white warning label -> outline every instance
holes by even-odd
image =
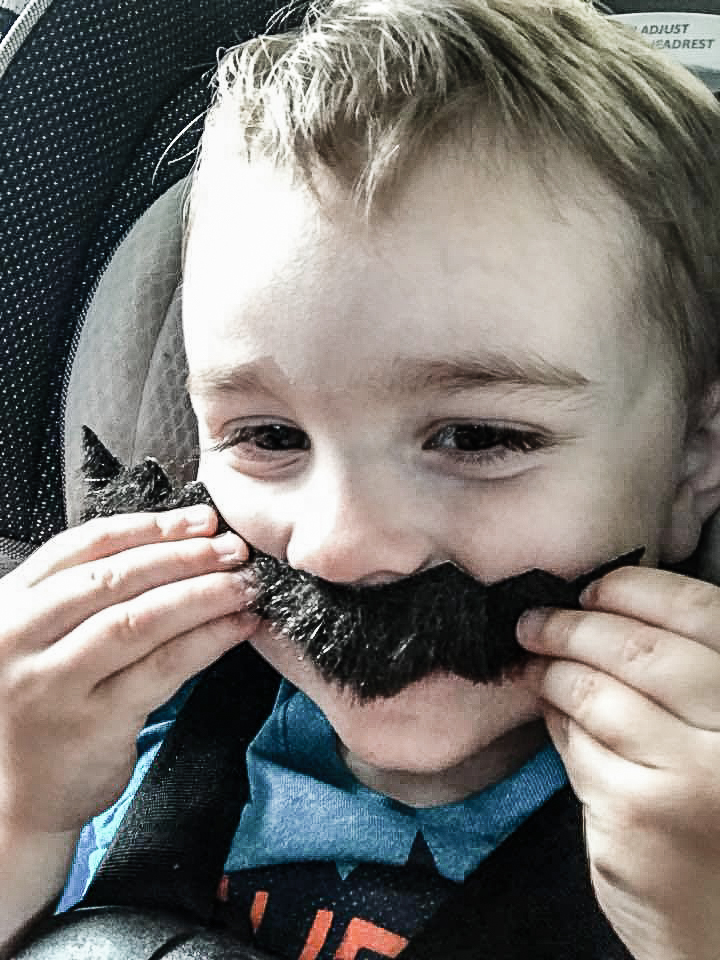
[[[665,12],[661,13],[636,13],[616,15],[613,18],[628,24],[656,48],[667,52],[702,79],[714,90],[720,89],[720,16],[711,14]]]

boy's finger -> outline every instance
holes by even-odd
[[[672,632],[704,644],[720,653],[720,587],[671,572],[645,567],[625,567],[614,571],[590,585],[581,598],[584,608],[620,614]]]
[[[699,752],[702,737],[698,731],[679,720],[643,695],[600,671],[572,661],[554,660],[539,668],[538,694],[542,700],[577,724],[596,741],[617,755],[631,762],[645,767],[676,770],[690,754]]]
[[[648,799],[657,793],[657,782],[664,772],[645,766],[632,763],[605,746],[574,721],[553,707],[548,707],[545,716],[546,725],[555,746],[561,756],[573,790],[587,810],[593,811],[597,814],[609,812],[612,807],[634,799],[646,809]]]
[[[10,588],[34,586],[52,574],[73,566],[109,556],[134,547],[162,541],[175,541],[195,536],[212,536],[217,527],[218,517],[211,507],[204,505],[194,506],[165,512],[120,514],[109,517],[99,517],[79,526],[63,531],[40,548],[3,580]]]
[[[61,639],[33,656],[35,670],[62,677],[66,684],[79,692],[90,690],[112,675],[142,660],[169,641],[202,625],[245,609],[254,595],[250,576],[245,570],[225,573],[213,573],[160,586],[130,600],[102,610]]]
[[[546,609],[523,617],[518,625],[518,639],[525,648],[544,656],[579,662],[595,668],[640,692],[686,723],[698,728],[714,730],[720,728],[720,706],[717,693],[720,688],[720,656],[705,645],[626,617],[609,613]]]
[[[259,626],[259,618],[249,613],[235,613],[206,624],[178,636],[159,647],[142,660],[102,681],[94,690],[93,696],[102,698],[107,704],[107,710],[119,703],[142,722],[149,712],[166,702],[185,681],[209,666],[229,649],[252,636]]]
[[[183,580],[241,564],[247,560],[249,552],[246,544],[236,534],[229,532],[217,538],[194,538],[172,543],[154,543],[126,550],[121,553],[59,571],[46,578],[36,589],[23,591],[15,599],[15,607],[11,633],[5,633],[4,639],[24,649],[37,649],[60,638],[100,611],[173,581]]]

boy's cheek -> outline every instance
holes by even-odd
[[[273,486],[252,481],[222,461],[217,453],[201,456],[197,477],[207,488],[218,510],[228,525],[250,545],[278,557],[284,557],[287,541],[286,526],[283,522],[281,512],[285,504],[284,499]]]

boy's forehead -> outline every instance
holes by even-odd
[[[330,170],[315,169],[309,182],[303,174],[260,158],[253,160],[232,156],[203,154],[203,164],[193,186],[191,238],[199,224],[204,233],[204,244],[213,241],[230,253],[234,245],[247,252],[260,248],[259,241],[269,240],[279,257],[285,247],[284,239],[311,241],[330,234],[336,244],[338,232],[347,234],[346,245],[375,244],[401,227],[420,235],[429,232],[437,249],[440,238],[433,230],[436,219],[452,220],[453,236],[462,237],[478,225],[478,208],[490,211],[501,209],[504,215],[526,228],[534,222],[544,226],[553,222],[583,231],[605,232],[605,247],[614,248],[621,232],[633,232],[634,218],[619,197],[588,165],[558,149],[551,162],[543,160],[533,165],[524,151],[502,157],[496,151],[473,150],[453,140],[437,147],[412,164],[407,164],[393,191],[381,193],[368,209],[357,203],[350,186],[336,178]]]
[[[223,162],[200,178],[189,245],[184,298],[185,325],[191,363],[199,372],[223,365],[223,352],[231,340],[261,355],[275,330],[285,350],[313,341],[327,352],[348,350],[348,333],[354,329],[362,340],[351,344],[360,362],[363,346],[379,349],[384,341],[387,364],[412,353],[443,363],[457,351],[488,355],[482,362],[490,372],[505,363],[504,379],[512,379],[510,367],[522,368],[519,379],[542,377],[537,365],[559,369],[571,379],[594,379],[582,361],[590,357],[599,337],[636,341],[625,346],[640,350],[635,336],[641,325],[619,324],[634,280],[624,253],[632,244],[632,223],[613,196],[589,178],[582,204],[574,199],[571,179],[565,199],[544,188],[520,162],[502,175],[475,167],[468,156],[451,155],[430,159],[414,172],[397,204],[378,220],[367,223],[356,213],[346,192],[328,185],[319,202],[287,172],[268,166]],[[422,336],[416,351],[408,350],[408,338]]]
[[[188,245],[188,273],[191,277],[198,264],[206,275],[213,267],[214,279],[234,283],[253,274],[260,265],[280,268],[284,277],[310,270],[320,261],[330,261],[333,266],[357,271],[362,261],[394,258],[422,271],[424,258],[448,268],[470,262],[507,243],[518,256],[535,257],[547,248],[547,243],[572,234],[572,242],[594,243],[597,261],[616,255],[634,221],[620,200],[587,169],[558,159],[555,172],[541,180],[521,157],[509,159],[505,167],[458,147],[445,153],[437,149],[408,171],[394,197],[366,213],[357,207],[350,189],[326,171],[316,170],[310,187],[298,173],[262,160],[249,162],[236,157],[205,158],[193,189],[192,217]],[[506,267],[512,267],[511,256],[506,256]],[[402,250],[397,247],[400,238],[406,242]]]

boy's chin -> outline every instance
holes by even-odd
[[[393,697],[361,705],[337,693],[334,687],[327,691],[326,704],[318,703],[335,730],[348,755],[379,770],[400,771],[413,775],[441,775],[473,763],[482,764],[482,756],[491,756],[508,736],[524,727],[540,715],[536,699],[525,689],[510,681],[496,685],[476,684],[454,675],[435,674],[415,683]]]
[[[326,681],[309,661],[299,659],[290,645],[266,631],[261,631],[248,642],[287,679],[313,700],[326,716],[343,747],[342,753],[352,768],[354,761],[378,770],[425,776],[442,775],[461,765],[476,762],[502,748],[501,741],[541,717],[537,699],[522,685],[511,680],[496,684],[477,684],[453,674],[436,673],[412,684],[393,696],[361,703],[348,691]]]

